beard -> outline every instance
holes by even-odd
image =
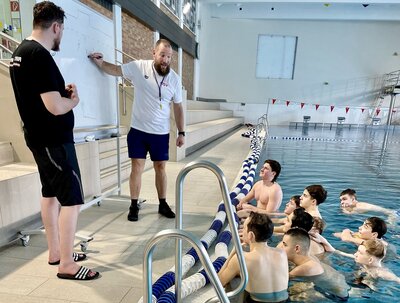
[[[52,46],[51,50],[54,51],[58,52],[60,49],[60,44],[61,40],[57,38],[58,39],[55,39],[53,43],[53,48]]]
[[[155,69],[160,76],[165,76],[169,74],[170,70],[170,66],[168,65],[163,65],[159,63],[155,62],[154,65]]]

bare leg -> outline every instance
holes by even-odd
[[[60,207],[59,201],[54,197],[50,198],[42,198],[41,209],[42,220],[45,228],[47,241],[49,250],[49,261],[54,262],[60,260],[59,272],[62,273],[74,274],[79,270],[80,266],[73,261],[73,247],[77,222],[80,208],[80,205]],[[92,276],[95,273],[91,273]]]
[[[131,159],[131,172],[129,181],[130,191],[130,195],[131,199],[138,199],[140,193],[141,187],[141,179],[145,164],[146,159]]]
[[[159,199],[161,198],[165,199],[166,197],[167,182],[167,178],[165,169],[167,161],[155,161],[154,160],[153,165],[155,172],[155,183]]]
[[[41,201],[41,213],[42,219],[45,229],[49,252],[49,262],[54,262],[60,260],[60,242],[59,235],[58,220],[59,210],[60,206],[58,201],[55,197],[51,198],[45,198],[43,197]]]
[[[79,270],[80,266],[75,263],[72,258],[74,241],[77,222],[78,217],[80,208],[80,205],[76,205],[74,206],[67,206],[61,207],[59,218],[60,245],[60,261],[59,272],[63,273],[67,273],[74,274]]]

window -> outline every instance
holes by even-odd
[[[183,0],[182,3],[183,6],[188,3],[190,4],[190,9],[188,13],[183,15],[183,20],[185,25],[193,32],[195,32],[196,16],[196,6],[197,0]],[[171,12],[177,16],[178,16],[179,13],[178,8],[180,2],[177,0],[161,0],[161,4],[162,2]]]
[[[256,70],[256,78],[279,79],[293,79],[294,75],[294,69],[297,41],[297,37],[290,36],[268,35],[259,35],[258,40]]]

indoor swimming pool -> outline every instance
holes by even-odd
[[[355,245],[343,242],[333,236],[333,232],[341,231],[346,228],[356,231],[366,218],[373,216],[382,217],[388,224],[388,231],[383,238],[390,243],[391,248],[383,265],[391,269],[396,275],[400,277],[400,264],[397,252],[400,246],[399,225],[400,217],[394,215],[389,217],[380,213],[370,213],[347,215],[343,214],[340,209],[339,195],[342,190],[349,188],[356,189],[358,201],[373,203],[394,210],[399,209],[398,201],[400,194],[400,170],[400,157],[399,153],[400,143],[400,130],[393,128],[386,132],[381,128],[345,129],[309,129],[282,127],[271,127],[269,133],[269,138],[266,142],[266,146],[260,158],[259,166],[266,159],[278,160],[283,168],[277,182],[281,185],[284,195],[281,210],[292,195],[301,195],[305,187],[312,184],[321,184],[328,192],[328,198],[319,208],[327,226],[323,234],[335,248],[352,254],[357,250]],[[400,284],[383,280],[375,282],[376,290],[372,291],[368,288],[360,288],[353,284],[358,267],[353,260],[332,253],[323,261],[329,263],[336,269],[344,274],[348,283],[351,287],[349,302],[365,302],[368,297],[368,302],[393,302],[395,297],[400,297]],[[305,295],[301,301],[308,302],[316,301],[321,302],[321,298],[315,298]],[[329,302],[325,297],[322,301]]]

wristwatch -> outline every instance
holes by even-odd
[[[180,135],[185,136],[185,131],[181,131],[179,132],[178,133],[178,137]]]

